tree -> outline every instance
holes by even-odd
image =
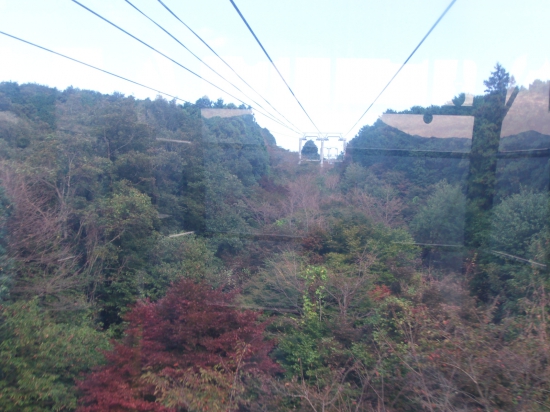
[[[94,121],[96,128],[97,143],[98,151],[103,154],[110,160],[114,160],[119,156],[132,150],[145,151],[150,145],[152,141],[149,129],[146,124],[138,122],[136,110],[136,101],[132,98],[124,98],[117,96],[115,101],[103,107],[103,113],[95,117]]]
[[[73,410],[78,402],[75,387],[75,379],[83,372],[87,372],[102,361],[103,357],[101,351],[109,348],[107,336],[94,329],[89,320],[81,314],[73,314],[69,323],[59,323],[40,307],[35,299],[27,302],[21,301],[11,305],[0,306],[0,410],[7,412],[31,412]]]
[[[13,280],[12,297],[26,297],[41,296],[42,302],[47,301],[59,308],[68,304],[72,307],[75,296],[84,285],[85,280],[75,262],[75,247],[64,238],[64,227],[69,211],[60,205],[55,183],[51,183],[49,174],[39,167],[34,170],[30,170],[15,164],[4,163],[0,169],[1,179],[7,196],[10,200],[10,217],[6,224],[9,235],[9,248],[10,262],[13,262]]]
[[[487,93],[474,109],[475,118],[471,151],[470,156],[470,165],[468,178],[465,241],[469,247],[479,248],[487,246],[491,215],[496,184],[497,153],[499,148],[502,125],[504,118],[512,105],[519,90],[517,87],[506,102],[508,87],[510,83],[510,76],[498,62],[488,80],[484,81]]]
[[[287,195],[281,203],[281,208],[287,215],[288,222],[303,233],[307,233],[312,229],[321,226],[320,221],[320,210],[319,206],[320,202],[320,191],[315,181],[315,176],[311,175],[298,176],[295,181],[288,182],[286,186],[287,191]]]
[[[318,148],[313,140],[307,140],[302,149],[302,154],[306,159],[315,160],[319,160],[320,156],[318,152]]]
[[[152,205],[149,197],[133,187],[127,181],[123,180],[114,184],[114,192],[111,197],[101,199],[91,207],[86,218],[85,226],[87,233],[87,242],[93,246],[93,251],[88,252],[97,254],[98,265],[102,265],[105,279],[93,279],[99,286],[97,293],[102,306],[102,320],[105,326],[119,323],[121,313],[126,309],[127,305],[134,303],[138,292],[139,280],[136,272],[146,267],[148,254],[154,245],[158,235],[154,229],[158,214]]]
[[[206,96],[201,97],[203,98],[198,99],[195,103],[196,107],[200,108],[198,109],[206,108],[210,108],[213,106],[213,102]]]
[[[509,74],[500,63],[497,63],[494,70],[489,78],[483,82],[487,88],[484,92],[491,94],[503,94],[505,97],[511,82],[511,78]]]
[[[507,100],[507,89],[510,84],[510,76],[498,62],[489,79],[485,82],[487,94],[474,107],[473,113],[475,117],[471,150],[469,172],[467,182],[467,203],[465,217],[465,245],[471,249],[483,250],[488,247],[496,186],[497,155],[499,150],[503,120],[514,102],[519,90],[516,86]],[[471,283],[472,291],[481,299],[487,301],[491,295],[488,271],[481,271],[473,276]],[[485,254],[480,257],[480,264],[486,263],[493,258]]]
[[[548,195],[544,193],[534,193],[523,190],[522,192],[513,195],[505,199],[498,205],[494,209],[494,218],[491,234],[492,246],[499,251],[506,252],[514,255],[532,259],[536,256],[530,256],[530,246],[542,236],[548,228]]]
[[[442,244],[450,244],[461,245],[463,240],[464,230],[465,197],[462,192],[460,186],[453,186],[444,181],[436,185],[433,193],[427,200],[426,204],[419,211],[411,223],[411,229],[415,233],[417,241],[425,243]]]
[[[0,304],[9,297],[9,290],[13,282],[12,275],[13,277],[12,270],[11,259],[10,259],[6,248],[8,243],[6,227],[8,218],[11,213],[11,205],[5,195],[4,189],[0,185]]]
[[[239,404],[246,403],[247,395],[243,386],[245,381],[277,371],[277,366],[267,357],[273,343],[263,341],[262,334],[266,325],[258,322],[259,313],[249,311],[241,311],[232,306],[232,295],[212,290],[209,286],[182,279],[171,288],[165,297],[155,303],[144,301],[137,304],[125,318],[128,323],[125,337],[111,352],[107,353],[108,364],[93,373],[78,386],[84,393],[79,411],[175,411],[181,408],[188,410],[236,410]]]

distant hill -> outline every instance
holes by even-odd
[[[398,113],[390,110],[372,125],[363,127],[355,138],[351,140],[348,147],[352,159],[368,167],[377,165],[376,169],[381,174],[397,170],[413,183],[419,185],[431,185],[442,179],[452,182],[464,182],[468,169],[468,159],[460,154],[470,152],[475,107],[482,102],[483,96],[475,96],[472,110],[457,106],[433,106],[425,108],[417,106]],[[499,151],[508,151],[550,148],[550,115],[549,108],[550,82],[542,82],[537,80],[527,89],[521,89],[503,122]],[[501,196],[519,191],[520,186],[543,191],[548,183],[549,174],[548,159],[544,158],[500,159],[497,166],[498,185]],[[430,159],[415,151],[434,151]],[[364,149],[386,149],[379,152]]]

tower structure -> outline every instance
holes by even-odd
[[[320,166],[323,167],[324,157],[324,146],[325,142],[329,140],[326,134],[320,134],[316,140],[319,141],[320,141]]]
[[[327,155],[326,161],[327,159],[331,162],[342,161],[338,159],[339,155],[339,147],[341,144],[341,151],[342,159],[345,154],[346,146],[346,140],[341,133],[324,133],[306,132],[299,139],[299,164],[303,161],[319,161],[322,168],[325,160],[325,151]],[[320,142],[320,156],[319,160],[303,159],[302,152],[304,142],[309,140]],[[336,142],[335,146],[326,147],[327,142]],[[335,152],[334,159],[330,156],[333,149]]]

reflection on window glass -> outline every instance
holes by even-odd
[[[324,411],[329,412],[362,411],[550,411],[549,315],[550,213],[550,47],[549,5],[533,0],[519,2],[428,0],[422,6],[413,2],[256,2],[248,0],[190,2],[129,0],[113,2],[95,0],[0,2],[0,411]]]

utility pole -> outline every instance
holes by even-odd
[[[323,167],[324,155],[324,142],[327,141],[328,141],[328,139],[327,135],[323,135],[321,134],[316,140],[321,142],[320,155],[320,166]]]

